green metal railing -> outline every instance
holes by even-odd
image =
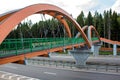
[[[99,38],[97,37],[93,37],[92,40],[93,41],[99,40]]]
[[[4,41],[0,46],[0,58],[4,57],[13,56],[17,55],[24,54],[31,52],[43,50],[48,49],[59,47],[70,45],[77,44],[84,42],[84,39],[82,38],[25,38],[23,39],[8,39],[4,40]],[[95,40],[97,40],[97,38],[92,39]]]

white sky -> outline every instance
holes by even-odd
[[[16,9],[22,8],[29,5],[40,3],[47,3],[55,5],[63,9],[73,16],[75,18],[79,15],[81,11],[85,11],[84,12],[86,16],[89,11],[91,11],[94,15],[94,13],[96,10],[101,13],[103,13],[104,10],[107,10],[111,8],[112,9],[119,13],[120,13],[120,0],[0,0],[0,14],[1,14],[8,11]]]

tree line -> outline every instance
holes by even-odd
[[[39,38],[56,37],[67,37],[66,32],[63,26],[64,25],[60,23],[57,19],[53,18],[52,19],[44,20],[40,20],[39,22],[33,23],[32,23],[30,19],[28,22],[25,22],[19,23],[17,27],[12,31],[11,32],[7,37],[8,38]],[[97,30],[101,37],[108,38],[108,39],[120,41],[120,14],[116,13],[118,12],[113,11],[110,9],[111,10],[104,11],[104,13],[103,14],[99,13],[98,14],[97,10],[93,16],[89,10],[89,12],[86,18],[84,15],[84,13],[82,10],[80,13],[77,17],[76,20],[80,25],[82,27],[86,25],[91,25],[95,26]],[[75,36],[76,35],[78,31],[74,26],[68,19],[67,22],[70,27],[71,33],[72,31],[72,36]]]

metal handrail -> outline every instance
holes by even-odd
[[[24,43],[21,42],[21,39],[8,39],[4,40],[4,41],[0,46],[0,58],[3,57],[11,56],[13,55],[17,55],[30,52],[42,50],[54,48],[59,47],[70,45],[83,43],[84,41],[84,39],[82,38],[24,38],[23,41]],[[97,38],[92,39],[95,40],[97,40]],[[22,48],[23,46],[24,44],[24,49]]]

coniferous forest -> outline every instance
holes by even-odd
[[[63,24],[62,24],[57,20],[53,17],[52,19],[41,20],[35,23],[31,23],[33,22],[30,20],[26,22],[22,22],[18,24],[16,28],[14,29],[13,30],[7,37],[8,38],[22,38],[20,37],[27,38],[39,38],[56,37],[63,37],[67,36],[65,30],[63,26]],[[103,13],[102,14],[96,11],[93,16],[89,10],[89,12],[87,16],[85,18],[84,13],[82,10],[80,13],[77,17],[76,20],[80,25],[82,27],[86,25],[91,25],[95,26],[100,36],[105,38],[113,40],[120,41],[120,14],[116,13],[118,12],[112,11],[111,9],[107,11],[103,11],[105,12]],[[68,25],[70,26],[70,29],[73,37],[74,36],[79,32],[77,30],[71,22],[67,20]]]

